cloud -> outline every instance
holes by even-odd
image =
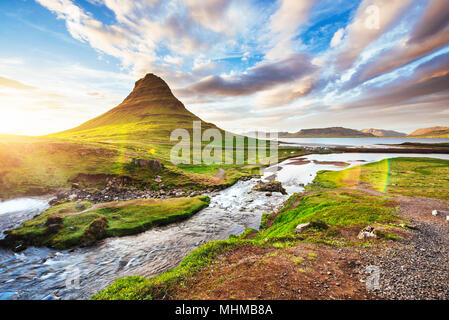
[[[412,76],[406,79],[399,79],[394,83],[389,85],[387,90],[382,87],[369,87],[365,89],[361,98],[347,105],[348,108],[370,108],[393,107],[423,103],[428,103],[437,101],[441,102],[445,101],[449,101],[449,53],[440,55],[421,65],[416,69]]]
[[[266,59],[279,59],[294,53],[293,43],[293,39],[299,26],[303,24],[307,21],[310,10],[318,1],[316,0],[303,1],[293,0],[278,0],[277,4],[279,7],[277,11],[270,17],[269,31],[270,30],[269,36],[271,39],[269,46],[270,48],[266,54]]]
[[[368,46],[393,27],[398,22],[405,10],[409,7],[411,0],[402,0],[398,1],[384,0],[364,0],[360,5],[356,12],[353,22],[347,26],[345,31],[346,35],[340,49],[337,54],[336,61],[337,69],[341,71],[350,68]]]
[[[445,19],[449,11],[447,4],[447,0],[434,0],[429,3],[426,11],[417,25],[413,28],[412,32],[390,50],[383,52],[381,56],[377,57],[365,65],[357,72],[358,82],[364,82],[408,64],[429,54],[449,44],[449,22]],[[438,31],[434,33],[430,31]]]
[[[38,89],[36,87],[28,85],[26,85],[18,81],[2,77],[0,77],[0,86],[2,86],[14,89],[21,90],[26,90],[26,91]]]
[[[345,30],[342,28],[340,28],[334,35],[332,39],[331,40],[330,45],[331,47],[335,47],[339,45],[341,42],[343,38]]]
[[[211,76],[204,78],[197,83],[187,88],[188,91],[199,94],[209,94],[221,96],[237,96],[250,95],[260,91],[266,90],[278,85],[291,82],[309,74],[315,70],[315,66],[311,64],[309,57],[303,54],[296,53],[281,61],[272,63],[266,62],[260,64],[254,67],[248,69],[245,73],[237,75],[233,75],[225,77],[221,76]]]

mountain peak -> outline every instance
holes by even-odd
[[[133,90],[127,97],[124,101],[125,102],[135,99],[149,96],[156,97],[172,97],[173,95],[167,83],[161,78],[151,73],[149,73],[144,77],[135,82],[135,85]]]

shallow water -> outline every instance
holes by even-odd
[[[251,190],[258,180],[254,179],[250,181],[242,181],[225,190],[211,194],[211,205],[186,221],[159,228],[155,228],[138,235],[119,238],[108,238],[95,247],[79,249],[72,251],[58,251],[45,248],[31,248],[19,253],[0,249],[0,299],[86,299],[120,277],[135,275],[149,276],[159,274],[178,265],[183,258],[200,245],[211,240],[226,239],[232,234],[240,234],[247,228],[259,229],[262,214],[276,210],[290,196],[277,193],[268,198],[264,192],[252,192]],[[265,171],[263,179],[275,175],[276,180],[281,181],[289,194],[303,191],[303,186],[311,182],[319,170],[339,170],[343,168],[328,164],[317,164],[312,162],[304,165],[288,165],[294,160],[290,159]],[[38,199],[17,199],[6,202],[0,202],[0,219],[5,218],[0,225],[0,231],[17,224],[45,210],[48,206],[46,200]],[[345,161],[352,166],[360,164],[360,160],[371,162],[390,157],[398,157],[397,154],[335,154],[331,155],[312,155],[301,157],[311,161]],[[410,155],[399,155],[408,156],[433,157],[449,159],[449,155]],[[71,278],[75,281],[66,284]]]

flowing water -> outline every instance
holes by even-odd
[[[247,228],[259,229],[262,214],[276,210],[289,196],[276,193],[269,197],[262,192],[251,192],[258,179],[247,181],[240,181],[230,188],[210,195],[211,203],[209,207],[201,211],[188,220],[167,226],[152,229],[139,235],[106,239],[96,246],[68,251],[57,251],[52,249],[31,247],[17,254],[8,250],[0,250],[0,299],[86,299],[120,277],[135,275],[150,276],[159,274],[178,265],[183,258],[200,245],[212,240],[226,239],[233,234],[240,234]],[[341,170],[342,168],[333,164],[321,162],[332,161],[345,161],[352,166],[396,156],[396,154],[332,154],[328,155],[312,155],[301,157],[311,162],[299,166],[291,159],[273,167],[266,169],[262,179],[274,179],[281,181],[289,194],[303,191],[303,186],[311,182],[319,170]],[[48,199],[31,199],[23,198],[0,203],[0,233],[23,222],[48,208]],[[449,155],[424,155],[428,157],[449,159]],[[403,154],[402,156],[424,156]]]

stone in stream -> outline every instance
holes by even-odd
[[[263,183],[265,182],[260,182],[255,186],[254,186],[253,190],[257,191],[270,192],[270,193],[275,192],[279,192],[286,196],[287,192],[286,191],[283,187],[281,182],[274,181],[270,181],[270,182]]]

